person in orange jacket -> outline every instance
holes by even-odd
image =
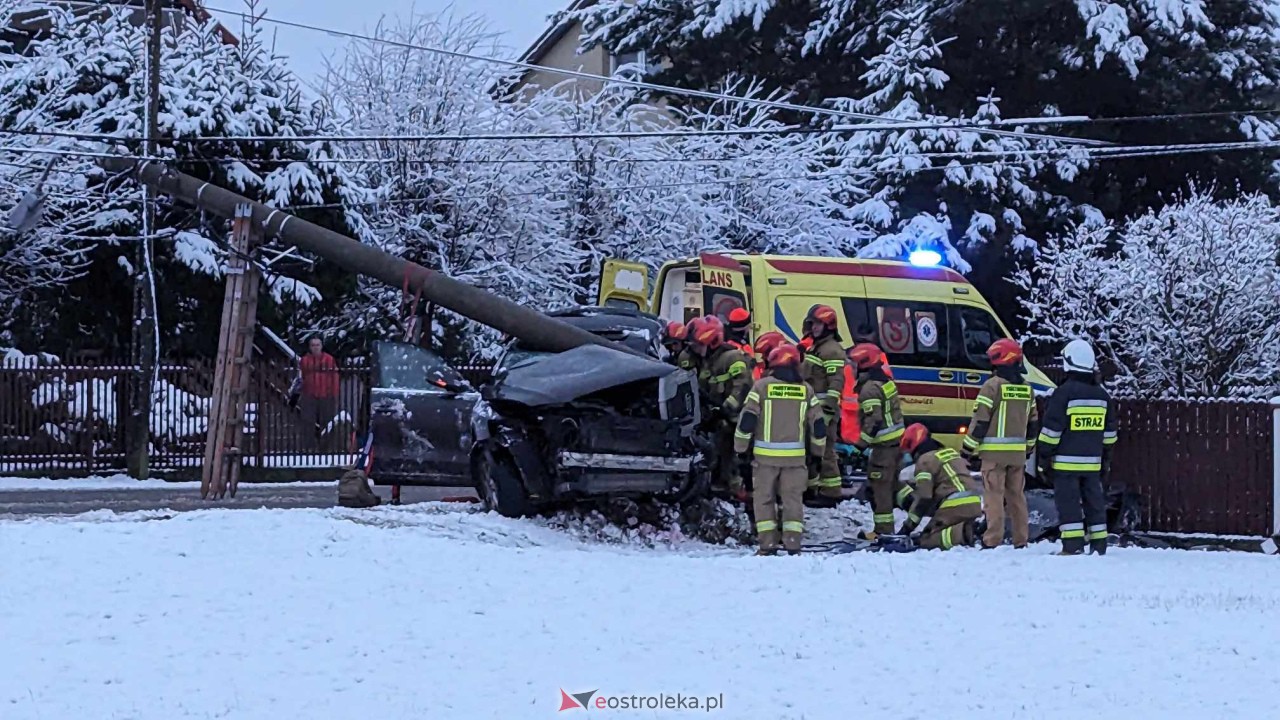
[[[726,325],[726,343],[742,351],[750,357],[755,357],[756,352],[750,344],[748,335],[752,317],[747,309],[739,307],[732,310],[728,315]]]

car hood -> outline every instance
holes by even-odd
[[[661,378],[677,370],[674,366],[654,360],[595,345],[585,345],[560,353],[530,358],[510,367],[503,378],[496,383],[491,391],[493,399],[518,403],[533,407],[567,403],[587,395],[613,387],[639,381]]]

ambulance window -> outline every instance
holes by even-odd
[[[851,345],[866,339],[874,340],[875,333],[870,320],[866,301],[860,298],[842,298],[841,303],[845,318],[845,322],[852,336],[844,339]]]
[[[999,325],[989,312],[979,308],[960,306],[951,308],[957,319],[957,324],[960,336],[958,364],[965,368],[990,369],[990,364],[987,355],[987,350],[994,341],[1006,336]]]
[[[907,301],[873,300],[868,301],[874,313],[872,331],[875,335],[877,343],[887,355],[891,365],[942,367],[948,364],[948,340],[946,307],[942,304]]]

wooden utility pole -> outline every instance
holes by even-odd
[[[378,280],[394,288],[404,288],[406,277],[409,291],[421,293],[424,300],[521,339],[530,349],[557,352],[592,344],[611,348],[635,356],[644,356],[641,352],[460,281],[377,249],[288,213],[253,201],[242,195],[156,163],[122,157],[102,158],[98,164],[112,172],[132,172],[138,179],[181,202],[190,203],[218,217],[233,217],[235,207],[247,203],[252,210],[255,227],[261,228],[267,237],[279,238],[303,251],[314,253],[351,272]]]
[[[235,496],[242,464],[245,408],[250,381],[254,334],[261,274],[251,259],[251,253],[262,241],[261,226],[254,222],[252,208],[245,203],[236,207],[233,219],[224,299],[201,483],[201,498],[221,499],[228,493]]]
[[[156,233],[156,191],[151,185],[144,186],[141,235],[135,255],[133,304],[132,357],[135,373],[128,437],[128,469],[131,477],[145,480],[149,474],[150,421],[158,360],[158,327],[154,265],[154,237]],[[162,0],[146,0],[147,24],[149,31],[146,59],[146,103],[144,117],[144,154],[149,158],[156,158],[160,96],[160,73],[164,12]]]

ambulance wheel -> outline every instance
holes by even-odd
[[[525,517],[534,513],[519,474],[510,456],[500,448],[485,446],[478,451],[473,468],[473,479],[482,502],[487,510],[495,511],[504,516],[514,518]]]

